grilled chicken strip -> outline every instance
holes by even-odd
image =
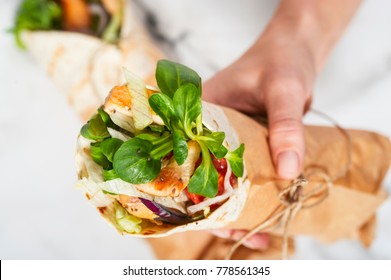
[[[115,86],[111,91],[109,95],[105,100],[104,109],[110,116],[113,122],[122,128],[132,132],[136,130],[134,125],[133,118],[133,114],[131,109],[132,105],[131,99],[128,88],[125,84],[120,86]],[[157,116],[151,109],[152,118],[153,122],[160,125],[163,125],[163,122],[159,116]],[[145,89],[149,96],[156,92],[154,89],[150,88]]]
[[[159,216],[155,214],[142,203],[139,198],[126,195],[119,195],[119,200],[122,206],[126,208],[127,211],[131,214],[140,218],[151,220],[153,220]]]
[[[149,183],[134,185],[137,189],[145,193],[156,196],[169,196],[174,197],[179,196],[180,192],[186,188],[190,180],[191,176],[194,172],[196,164],[200,156],[201,149],[196,141],[188,141],[188,157],[182,165],[177,164],[174,158],[172,158],[167,166],[162,169],[158,177],[153,181]]]

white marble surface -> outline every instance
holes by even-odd
[[[0,101],[0,259],[153,259],[153,253],[143,240],[120,236],[102,220],[77,189],[73,187],[76,177],[74,163],[75,138],[81,125],[75,114],[47,77],[27,54],[16,49],[12,37],[2,31],[11,26],[14,10],[19,1],[1,0],[0,5],[0,76],[1,82]],[[338,44],[317,82],[314,106],[336,118],[343,126],[375,130],[391,137],[391,35],[390,1],[372,0],[364,3],[342,40]],[[269,19],[278,1],[245,0],[241,1],[229,0],[202,1],[168,0],[140,1],[143,5],[156,12],[160,31],[172,41],[177,57],[183,62],[194,68],[206,78],[232,61],[250,45]],[[342,241],[326,246],[308,238],[302,237],[297,239],[297,259],[391,259],[391,199],[379,209],[378,230],[377,236],[370,250],[364,250],[356,241]],[[391,193],[391,178],[390,173],[385,182],[386,189]],[[321,122],[310,115],[305,120],[309,123]]]

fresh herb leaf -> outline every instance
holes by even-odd
[[[164,141],[162,141],[156,144],[150,154],[152,158],[161,160],[164,157],[168,154],[173,150],[173,143],[171,135],[169,135],[171,136]]]
[[[113,123],[108,113],[103,110],[103,108],[99,108],[98,111],[99,114],[102,120],[106,125],[107,126],[111,126]]]
[[[235,176],[240,177],[244,176],[243,175],[244,169],[243,158],[244,148],[244,144],[241,144],[239,148],[238,148],[232,152],[228,152],[226,156],[225,156],[229,163]]]
[[[61,21],[62,13],[61,8],[57,1],[51,0],[24,0],[18,9],[15,21],[15,24],[11,31],[15,34],[15,38],[18,46],[22,48],[25,47],[21,39],[21,32],[24,30],[55,30],[61,28]]]
[[[149,182],[155,179],[161,171],[161,163],[160,159],[156,159],[151,156],[151,152],[153,151],[153,147],[152,143],[146,140],[138,138],[134,138],[124,142],[114,155],[113,164],[115,171],[122,180],[134,184],[140,184]]]
[[[193,121],[195,121],[202,111],[202,107],[201,94],[199,90],[192,84],[187,84],[178,88],[174,95],[173,102],[175,113],[177,117],[181,122],[188,137],[193,139],[193,134],[191,131],[191,125]]]
[[[167,95],[172,99],[174,95],[178,88],[186,84],[193,84],[201,93],[201,79],[197,73],[193,70],[181,64],[177,63],[167,60],[159,60],[156,70],[156,80],[160,89],[163,93]]]
[[[161,137],[160,136],[153,133],[143,133],[138,135],[135,137],[141,139],[146,140],[152,143],[155,141],[159,141],[157,140]]]
[[[204,131],[202,121],[202,114],[201,114],[197,117],[196,121],[196,125],[197,135],[202,135],[203,131]]]
[[[107,42],[108,43],[116,43],[119,39],[120,35],[120,31],[123,18],[123,12],[122,5],[114,14],[111,19],[109,23],[103,32],[102,37],[103,41]]]
[[[172,135],[169,133],[165,133],[162,135],[153,134],[147,133],[146,133],[141,134],[135,137],[149,141],[153,146],[153,148],[150,154],[151,156],[152,157],[156,159],[160,159],[164,157],[173,150],[173,144]]]
[[[164,143],[171,138],[171,135],[169,133],[161,135],[154,133],[143,133],[136,136],[136,138],[138,138],[149,141],[153,146],[156,146]]]
[[[103,177],[104,181],[107,181],[119,178],[118,174],[116,173],[114,169],[110,169],[112,170],[103,170]],[[103,192],[105,192],[104,190]],[[111,192],[110,194],[112,194]]]
[[[188,154],[187,137],[191,138],[193,135],[191,125],[201,114],[201,100],[199,91],[193,84],[187,84],[179,87],[174,95],[174,99],[172,102],[171,98],[166,95],[160,93],[152,95],[149,99],[150,106],[162,119],[165,124],[172,133],[174,156],[175,160],[179,165],[183,164],[186,159]]]
[[[171,121],[172,119],[175,115],[172,99],[166,95],[160,93],[156,93],[156,94],[151,95],[149,99],[149,103],[152,109],[163,121],[166,126],[169,130],[172,130],[171,125]]]
[[[224,157],[227,154],[228,150],[223,146],[223,142],[225,138],[225,133],[223,132],[214,132],[206,136],[199,136],[195,139],[198,139],[205,143],[208,148],[213,154],[216,158],[220,159]]]
[[[101,142],[96,142],[98,143],[91,143],[90,153],[93,160],[98,164],[105,170],[112,169],[112,164],[104,154],[102,151],[101,146]]]
[[[95,115],[82,127],[82,128],[80,133],[83,137],[91,140],[98,141],[111,137],[103,120],[100,114],[99,113]]]
[[[215,157],[219,159],[224,158],[227,153],[228,153],[228,149],[224,146],[223,145],[221,146],[217,149],[215,150],[211,150],[211,151]]]
[[[114,155],[123,143],[123,141],[119,139],[115,138],[110,138],[103,141],[100,146],[102,152],[107,158],[111,163],[113,160]]]
[[[150,132],[163,133],[165,131],[165,127],[161,125],[156,124],[152,124],[147,127],[152,131]]]
[[[188,187],[188,192],[198,194],[207,197],[215,197],[218,191],[218,173],[213,164],[207,147],[203,143],[199,143],[202,151],[202,161],[199,167],[195,171],[189,182]]]
[[[173,145],[174,157],[178,165],[182,165],[186,159],[188,155],[188,147],[187,142],[185,136],[182,131],[176,129],[173,133],[172,137],[173,141]]]

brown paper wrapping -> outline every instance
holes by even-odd
[[[151,245],[158,259],[190,259],[199,260],[220,259],[224,259],[227,253],[233,244],[230,240],[219,238],[206,231],[179,233],[166,237],[155,239],[148,239],[149,244]],[[236,260],[247,259],[281,259],[281,253],[282,241],[281,237],[271,235],[269,241],[269,248],[265,251],[257,251],[241,246],[231,258]],[[292,239],[289,239],[289,254],[294,253],[294,243]]]
[[[297,235],[308,235],[324,242],[333,242],[343,238],[358,239],[365,246],[369,246],[375,235],[375,218],[376,210],[387,197],[385,191],[381,189],[381,183],[390,165],[391,147],[389,139],[373,132],[354,130],[347,130],[351,143],[351,163],[345,175],[334,181],[327,198],[319,204],[309,209],[301,209],[291,222],[288,234],[292,236]],[[242,114],[230,109],[224,109],[225,113],[241,140],[246,146],[245,157],[248,177],[252,183],[246,204],[237,221],[227,226],[228,228],[243,229],[252,229],[267,219],[270,215],[282,203],[277,199],[278,193],[289,183],[279,181],[275,173],[268,145],[268,134],[266,128],[254,120]],[[313,168],[320,168],[332,178],[337,176],[345,168],[349,158],[349,147],[347,138],[335,127],[305,126],[306,155],[304,162],[304,171]],[[159,259],[223,259],[233,244],[232,241],[220,239],[207,232],[187,232],[163,238],[148,240]],[[281,257],[281,243],[282,227],[266,230],[271,233],[271,245],[268,251],[261,252],[242,247],[233,255],[234,259],[277,259]],[[310,189],[319,183],[314,180],[306,188]],[[293,253],[293,244],[291,239],[289,243],[290,253]]]

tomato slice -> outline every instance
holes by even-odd
[[[236,187],[235,186],[237,182],[237,178],[234,174],[233,172],[230,177],[230,182],[232,187]]]
[[[174,155],[172,150],[171,152],[167,154],[164,158],[164,160],[170,160],[173,156]]]
[[[223,194],[225,189],[224,182],[224,178],[225,176],[223,174],[219,173],[218,176],[218,191],[217,196],[220,195],[222,195]]]
[[[197,194],[191,193],[189,192],[187,188],[186,187],[185,191],[188,198],[195,204],[197,204],[201,202],[205,199],[205,197]]]
[[[211,155],[213,162],[214,165],[219,174],[225,175],[227,171],[227,162],[225,158],[219,159],[212,155],[211,153]]]

